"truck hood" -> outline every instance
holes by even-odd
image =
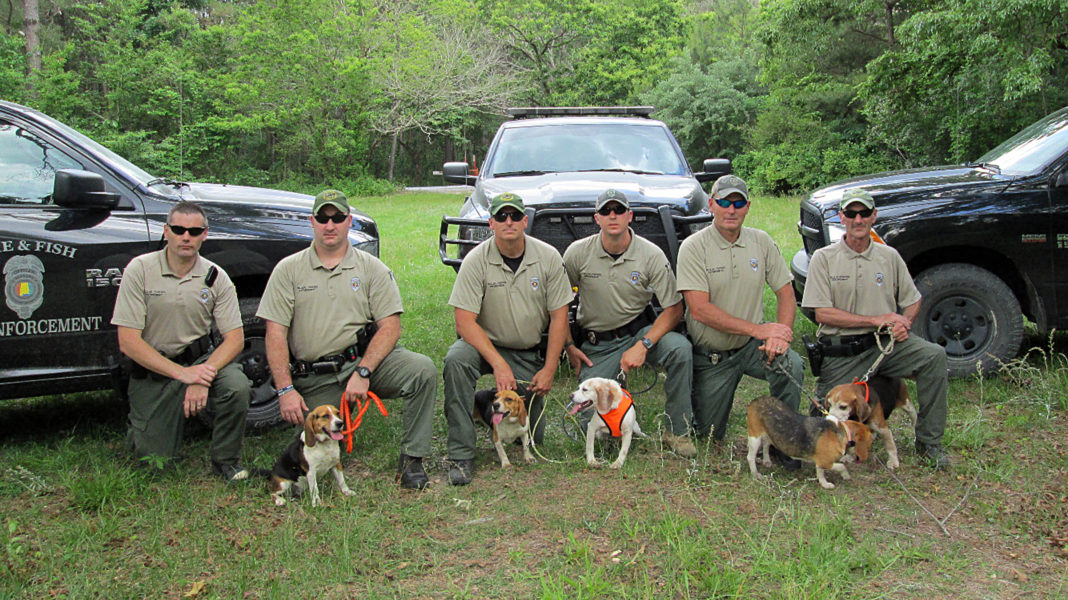
[[[251,212],[261,216],[276,215],[280,213],[298,213],[302,219],[311,214],[314,198],[310,195],[279,190],[255,187],[204,183],[187,183],[179,189],[183,199],[192,200],[209,205],[224,212],[229,212],[247,214]],[[361,221],[371,221],[370,216],[352,207],[352,213]]]
[[[1004,188],[1013,181],[1013,177],[1002,175],[995,169],[982,166],[963,165],[948,165],[938,167],[893,171],[861,176],[836,182],[812,192],[807,200],[818,208],[821,214],[836,213],[843,193],[849,189],[860,188],[867,190],[874,198],[876,207],[882,213],[885,209],[917,202],[933,205],[937,205],[971,195],[978,189],[988,190],[991,186]]]
[[[657,175],[620,172],[559,172],[535,176],[494,178],[483,180],[471,197],[471,201],[479,210],[482,216],[488,216],[489,199],[501,193],[510,192],[518,194],[528,207],[550,206],[555,207],[592,207],[598,195],[606,189],[613,188],[623,192],[627,195],[631,206],[674,206],[682,213],[691,215],[707,209],[708,204],[707,195],[692,176]]]

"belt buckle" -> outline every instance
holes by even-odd
[[[598,341],[597,340],[596,332],[595,332],[591,330],[587,332],[587,339],[591,344],[596,345],[597,345]]]
[[[714,351],[709,351],[709,358],[712,365],[716,365],[720,362],[721,358],[721,353]]]

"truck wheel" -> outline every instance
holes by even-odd
[[[259,298],[247,298],[239,301],[244,331],[244,349],[235,360],[243,369],[245,374],[252,383],[252,391],[247,419],[247,426],[253,428],[268,426],[282,422],[278,399],[275,394],[273,382],[268,365],[265,348],[265,337],[266,329],[262,319],[255,316],[260,300]]]
[[[934,267],[923,272],[914,280],[923,297],[921,308],[914,324],[914,331],[926,339],[946,348],[950,376],[963,377],[974,374],[981,362],[983,372],[993,372],[1002,363],[1014,359],[1020,348],[1023,331],[1023,320],[1020,304],[1011,290],[1002,280],[988,270],[970,264],[952,263]]]

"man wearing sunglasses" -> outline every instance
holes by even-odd
[[[349,236],[352,214],[346,197],[341,191],[325,190],[316,196],[310,221],[313,232],[313,245],[280,261],[271,274],[257,313],[266,323],[266,351],[284,421],[301,425],[308,411],[322,405],[367,400],[369,390],[384,398],[403,398],[404,405],[400,456],[397,469],[402,488],[422,489],[429,483],[421,459],[429,453],[437,372],[430,358],[398,346],[403,308],[400,293],[392,272],[376,257],[352,247]]]
[[[544,434],[543,395],[551,390],[568,328],[567,309],[573,296],[559,254],[552,246],[525,234],[527,222],[523,200],[516,194],[504,193],[491,200],[489,226],[494,235],[471,250],[462,262],[448,303],[454,308],[455,326],[460,338],[448,349],[443,368],[446,418],[448,423],[447,455],[450,465],[448,476],[451,485],[467,485],[473,478],[476,436],[472,413],[476,382],[482,375],[493,373],[496,390],[515,390],[533,395],[528,410],[534,444],[541,443]],[[547,347],[541,349],[542,335],[548,329]]]
[[[711,434],[717,441],[724,438],[734,395],[743,374],[768,381],[771,394],[796,412],[800,401],[800,390],[790,377],[800,384],[803,374],[803,365],[799,355],[790,348],[796,305],[791,275],[776,244],[766,232],[742,226],[751,207],[746,182],[734,175],[725,175],[717,180],[711,189],[710,208],[715,220],[712,225],[685,239],[680,248],[678,260],[678,287],[685,299],[687,329],[694,347],[693,404],[697,437],[704,438]],[[777,303],[775,321],[765,322],[763,297],[765,285],[773,290]],[[797,468],[800,464],[774,449],[772,455],[789,468]],[[784,366],[791,376],[784,375],[778,365]]]
[[[693,416],[691,405],[692,348],[685,336],[672,330],[682,320],[684,309],[668,259],[659,247],[634,233],[630,227],[633,217],[626,194],[610,188],[597,197],[594,218],[601,232],[573,242],[564,253],[564,265],[571,285],[578,288],[579,304],[576,321],[583,334],[565,344],[568,359],[581,381],[594,377],[615,378],[620,371],[625,373],[649,363],[662,366],[668,375],[665,381],[667,428],[664,439],[675,452],[686,459],[696,456],[696,448],[689,437]],[[650,303],[655,294],[664,310],[655,316]]]
[[[921,305],[921,296],[898,252],[888,245],[872,242],[872,229],[877,217],[874,199],[865,189],[850,189],[843,194],[838,215],[847,232],[838,243],[822,248],[813,254],[802,302],[803,307],[814,309],[823,360],[816,393],[822,398],[835,385],[849,382],[864,375],[880,354],[874,335],[878,328],[887,325],[895,342],[893,351],[880,362],[877,373],[893,377],[916,377],[918,418],[915,428],[916,450],[935,469],[945,469],[949,463],[941,445],[946,422],[948,374],[944,348],[909,333]]]
[[[198,254],[207,234],[207,217],[198,205],[185,201],[175,204],[169,212],[163,234],[166,244],[164,249],[133,258],[123,273],[111,324],[117,326],[120,350],[133,361],[128,389],[130,406],[127,443],[138,459],[158,458],[168,462],[179,455],[185,419],[209,409],[214,415],[210,453],[214,472],[228,482],[247,479],[250,473],[239,464],[245,424],[250,398],[250,383],[239,366],[232,362],[245,344],[236,289],[225,271]],[[216,348],[210,335],[213,322],[223,340]]]

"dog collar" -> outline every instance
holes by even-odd
[[[853,382],[854,385],[860,385],[864,387],[865,391],[865,399],[866,403],[870,405],[870,388],[867,381],[860,381],[859,379],[855,378]]]

